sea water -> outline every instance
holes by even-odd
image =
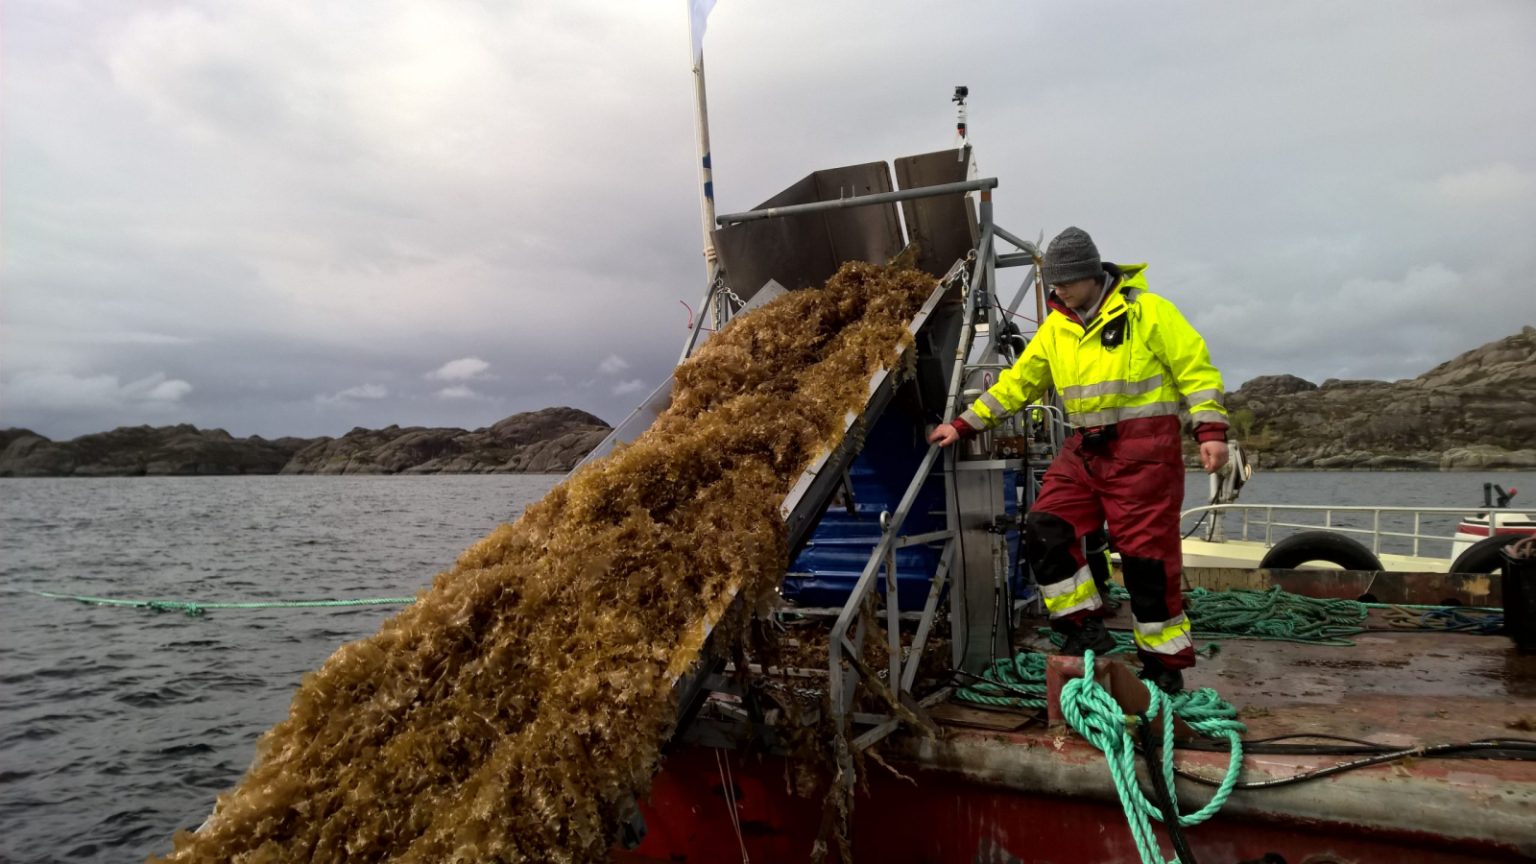
[[[118,597],[219,601],[407,596],[424,586],[470,544],[544,495],[560,478],[544,475],[485,476],[0,479],[0,762],[0,861],[130,861],[168,851],[170,834],[178,827],[194,827],[210,812],[215,794],[234,785],[250,762],[257,737],[285,716],[298,681],[345,642],[371,635],[398,606],[213,612],[199,619],[172,612],[88,606],[34,596],[29,590]],[[1527,490],[1513,502],[1536,512],[1536,473],[1260,472],[1243,494],[1243,502],[1467,507],[1481,505],[1484,481]],[[1187,475],[1186,507],[1205,503],[1208,492],[1204,475]]]

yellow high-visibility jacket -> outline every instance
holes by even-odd
[[[959,418],[975,430],[987,429],[1041,397],[1052,386],[1061,394],[1070,425],[1094,428],[1132,419],[1179,414],[1181,397],[1187,403],[1199,440],[1224,440],[1227,423],[1221,375],[1211,362],[1204,340],[1171,302],[1147,290],[1143,264],[1119,266],[1120,278],[1108,292],[1096,316],[1085,329],[1077,315],[1051,295],[1051,312],[1015,364]]]

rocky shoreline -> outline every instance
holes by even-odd
[[[1415,378],[1392,382],[1330,379],[1318,385],[1292,375],[1261,375],[1227,396],[1234,436],[1261,470],[1426,471],[1536,470],[1536,327],[1526,326],[1520,332],[1469,351]],[[201,430],[192,426],[131,426],[57,443],[23,428],[0,430],[0,477],[200,476],[254,474],[375,475],[451,473],[564,473],[609,434],[610,426],[594,415],[566,406],[515,415],[477,430],[392,426],[379,430],[357,428],[337,438],[234,438],[222,429]],[[1186,465],[1197,467],[1192,445],[1186,451]]]
[[[1330,379],[1319,385],[1291,375],[1260,376],[1227,397],[1234,433],[1263,470],[1328,470],[1419,471],[1536,470],[1536,327],[1526,326],[1519,332],[1467,352],[1415,378],[1392,382]]]
[[[59,443],[25,429],[0,429],[0,477],[65,477],[269,475],[374,475],[456,473],[562,473],[569,470],[610,432],[610,426],[596,416],[573,408],[559,407],[513,415],[487,428],[471,429],[391,426],[380,430],[357,428],[339,437],[265,439],[259,436],[238,439],[221,429],[202,430],[187,424],[165,427],[124,427]]]

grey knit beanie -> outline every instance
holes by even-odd
[[[1068,227],[1052,240],[1044,257],[1043,268],[1043,278],[1047,285],[1065,284],[1084,279],[1099,277],[1103,271],[1098,251],[1091,237],[1079,227]]]

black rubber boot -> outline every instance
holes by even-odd
[[[1067,637],[1058,653],[1071,656],[1083,656],[1087,650],[1092,650],[1099,655],[1105,654],[1117,647],[1117,643],[1112,635],[1106,628],[1102,619],[1090,618],[1077,627],[1066,631]]]
[[[1160,662],[1154,659],[1143,657],[1143,669],[1138,673],[1139,677],[1154,684],[1166,694],[1173,695],[1185,689],[1181,670],[1167,668]]]

